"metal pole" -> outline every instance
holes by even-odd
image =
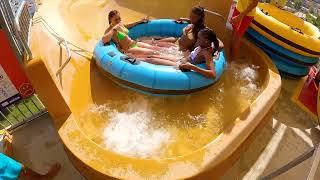
[[[71,59],[71,52],[67,42],[65,41],[67,40],[62,39],[59,43],[60,47],[62,42],[64,45],[65,45],[67,53],[67,60],[63,63],[61,67],[60,66],[56,73],[56,76],[58,76],[70,61]]]
[[[9,122],[12,127],[13,123],[4,115],[2,111],[0,111],[0,115],[8,122]]]
[[[22,62],[22,55],[23,49],[21,48],[21,44],[17,41],[14,30],[13,22],[13,13],[11,12],[12,14],[10,14],[11,8],[11,6],[8,7],[8,2],[0,0],[0,22],[3,26],[2,27],[6,30],[8,39],[9,39],[10,43],[13,46],[11,47],[15,47],[14,50],[18,59]],[[12,17],[10,16],[12,15]]]
[[[12,106],[16,109],[18,109],[18,110],[22,116],[26,119],[28,117],[20,110],[19,105],[15,106],[15,105]]]
[[[36,105],[36,104],[32,98],[31,101],[38,111],[42,110]]]
[[[315,178],[315,176],[319,168],[320,162],[320,147],[319,145],[316,149],[315,154],[314,152],[314,157],[311,169],[308,176],[308,180],[314,180]]]
[[[16,117],[12,111],[7,107],[6,109],[11,115],[11,116],[15,118],[18,123],[19,121],[18,117]]]
[[[33,113],[25,102],[25,100],[22,101],[23,104],[31,114],[31,115],[35,115]],[[38,108],[37,107],[37,109],[38,109]]]
[[[205,12],[206,12],[213,15],[217,16],[223,20],[225,23],[226,21],[226,19],[220,14],[216,12],[206,9],[205,8]]]
[[[260,179],[263,180],[269,180],[274,178],[284,173],[308,159],[314,154],[316,147],[313,147],[313,148],[301,155],[292,161],[282,167],[281,168],[274,171],[268,175],[265,176]]]
[[[22,2],[18,10],[14,19],[15,27],[17,31],[17,37],[20,42],[22,42],[22,45],[26,54],[27,54],[28,58],[27,60],[33,59],[32,58],[32,54],[30,49],[29,48],[28,43],[29,35],[31,20],[26,2],[27,1],[22,1]]]

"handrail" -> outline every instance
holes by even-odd
[[[226,19],[220,14],[216,12],[210,11],[212,10],[204,9],[204,11],[210,14],[215,15],[219,17],[224,21],[226,22]]]
[[[63,43],[65,45],[67,53],[67,60],[61,65],[63,66],[60,66],[56,73],[56,76],[58,76],[70,61],[71,59],[71,53],[70,49],[66,40],[62,38],[59,42],[58,44],[61,45]]]
[[[22,43],[23,49],[24,47],[25,52],[28,56],[28,60],[32,59],[32,53],[29,47],[30,29],[31,29],[32,21],[29,14],[28,7],[28,6],[25,0],[21,2],[21,4],[16,13],[14,20],[15,27],[18,33],[17,32],[17,37]]]
[[[32,20],[34,20],[33,22],[34,24],[39,23],[43,23],[43,24],[50,34],[54,36],[56,39],[61,40],[62,38],[47,22],[47,21],[40,16],[38,17],[37,17]],[[70,48],[71,51],[78,52],[82,52],[89,53],[91,55],[94,53],[92,52],[91,52],[80,47],[67,40],[65,41],[67,42],[69,46],[74,47],[77,49]]]
[[[313,180],[317,178],[315,177],[317,173],[318,170],[319,172],[318,168],[320,164],[320,146],[318,146],[315,151],[313,157],[313,161],[310,172],[309,172],[307,180]]]
[[[258,179],[263,180],[270,180],[288,171],[294,167],[300,164],[306,160],[310,158],[314,155],[315,151],[318,150],[318,145],[310,149],[304,153],[282,167],[274,171],[267,175],[260,178]]]

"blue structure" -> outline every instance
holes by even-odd
[[[220,52],[217,60],[215,60],[216,74],[216,79],[210,79],[198,73],[192,71],[188,72],[183,72],[175,67],[169,66],[156,65],[141,61],[139,62],[135,62],[125,58],[126,56],[119,51],[113,42],[108,45],[104,45],[102,41],[99,41],[95,48],[94,53],[97,65],[113,80],[117,83],[123,86],[150,94],[173,95],[178,95],[192,93],[208,87],[215,83],[220,77],[223,74],[226,64],[224,52]],[[166,19],[162,19],[158,20],[154,20],[147,23],[138,25],[130,29],[129,36],[134,39],[145,36],[179,37],[182,35],[182,30],[188,24],[180,24],[176,23],[172,20]],[[199,67],[205,68],[206,64],[198,64]]]
[[[280,72],[286,75],[293,77],[301,77],[306,76],[309,72],[310,67],[317,63],[319,59],[320,58],[313,57],[309,57],[300,55],[293,52],[271,41],[254,30],[250,28],[249,28],[246,34],[246,37],[255,44],[268,54],[275,64]]]

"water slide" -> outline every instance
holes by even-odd
[[[39,10],[35,15],[31,38],[31,49],[33,53],[33,59],[25,63],[27,72],[38,94],[53,118],[59,135],[71,160],[76,168],[88,179],[166,179],[213,178],[223,174],[235,161],[239,155],[252,140],[255,133],[270,119],[267,114],[280,93],[281,80],[278,72],[267,55],[244,39],[239,58],[236,62],[229,63],[226,71],[217,84],[205,90],[184,96],[168,97],[157,97],[145,95],[119,86],[105,76],[100,72],[92,59],[92,50],[108,25],[107,16],[109,10],[116,9],[120,11],[124,22],[132,22],[148,15],[154,18],[174,18],[187,16],[192,6],[200,4],[208,9],[219,13],[227,17],[231,1],[205,0],[201,1],[185,0],[170,1],[118,0],[58,0],[54,1],[43,0]],[[216,31],[223,41],[227,40],[225,25],[218,17],[207,14],[207,24]]]

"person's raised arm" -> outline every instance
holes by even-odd
[[[106,30],[102,38],[103,43],[107,43],[110,42],[114,34],[117,30],[117,29],[119,26],[119,24],[118,24],[114,26],[109,26]]]
[[[189,69],[199,73],[204,76],[208,77],[209,78],[214,78],[216,77],[215,64],[213,60],[212,61],[212,56],[208,53],[205,54],[206,62],[207,69],[204,69],[194,65],[190,63],[185,63],[180,65],[180,68],[183,69]]]
[[[253,0],[246,9],[237,16],[231,19],[230,23],[233,24],[237,24],[246,16],[255,8],[257,7],[259,0]]]
[[[240,14],[242,17],[247,16],[253,9],[257,7],[259,0],[253,0],[245,10],[241,13]]]
[[[183,17],[176,19],[176,22],[183,22],[184,21],[190,24],[191,22],[189,18],[181,18]]]
[[[219,39],[218,38],[219,44],[218,50],[219,52],[223,50],[224,46],[224,43]]]
[[[149,21],[149,17],[144,17],[146,18],[143,18],[139,21],[133,23],[127,24],[124,26],[129,29],[139,24],[146,23]]]

